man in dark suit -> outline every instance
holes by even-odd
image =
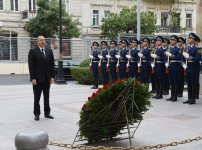
[[[41,93],[43,90],[44,100],[44,114],[46,118],[53,119],[54,117],[50,115],[49,96],[49,92],[50,86],[54,81],[54,58],[52,50],[50,49],[45,48],[45,40],[43,36],[38,36],[37,39],[37,46],[32,49],[30,49],[28,57],[29,70],[30,74],[30,80],[33,86],[34,100],[34,112],[35,118],[34,118],[37,122],[39,119],[40,111],[40,107],[39,100],[40,102]]]

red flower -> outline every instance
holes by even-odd
[[[92,98],[93,98],[97,95],[96,94],[94,91],[91,97]]]
[[[86,104],[85,103],[82,107],[82,111],[86,108]]]

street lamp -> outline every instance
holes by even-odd
[[[58,73],[57,78],[55,82],[58,84],[66,84],[66,81],[64,80],[63,65],[62,54],[63,50],[62,43],[62,0],[59,0],[59,48],[60,54],[58,62]]]

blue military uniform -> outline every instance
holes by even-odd
[[[163,95],[168,95],[169,93],[170,86],[169,81],[168,69],[165,65],[165,70],[166,70],[168,71],[165,71],[164,76],[164,90]],[[167,43],[165,44],[170,45],[170,40],[168,38],[164,38],[164,43]],[[164,50],[167,51],[168,51],[168,47],[164,47]]]
[[[182,63],[181,64],[180,69],[180,73],[179,86],[178,93],[178,97],[182,97],[183,96],[184,84],[184,80],[185,82],[184,77],[184,69],[182,65],[184,64]],[[179,37],[179,42],[182,42],[184,45],[186,42],[186,41],[183,37]],[[179,48],[182,52],[185,51],[185,47],[179,47]],[[182,58],[182,62],[183,62],[185,62],[183,60]]]
[[[120,58],[119,71],[119,75],[120,79],[124,79],[128,78],[128,73],[126,72],[127,58],[126,56],[128,52],[128,49],[126,48],[122,48],[120,51]],[[128,45],[128,41],[124,39],[120,42],[124,43],[123,42],[127,44],[125,45]]]
[[[140,82],[146,84],[144,83],[149,83],[149,80],[151,68],[150,61],[151,63],[151,54],[150,56],[151,52],[151,49],[148,47],[144,47],[142,50],[143,57],[141,59],[141,63],[140,78]],[[143,41],[147,41],[149,44],[150,42],[149,38],[146,37],[141,40]]]
[[[151,92],[154,93],[156,93],[156,86],[155,77],[154,68],[152,68],[151,75],[150,76],[150,80],[152,88]],[[151,53],[155,52],[156,50],[155,44],[156,40],[156,38],[154,39],[152,39],[151,42],[153,45],[152,47],[151,45]],[[153,63],[153,60],[155,59],[151,59],[151,63]]]
[[[112,81],[116,81],[117,80],[117,76],[116,67],[118,58],[117,60],[116,55],[118,51],[115,47],[114,49],[111,49],[110,52],[110,71],[111,79]],[[116,46],[117,46],[117,42],[113,40],[110,42],[110,45],[113,44]]]
[[[163,85],[164,81],[165,65],[164,63],[165,59],[165,51],[161,45],[160,47],[158,47],[155,53],[157,57],[155,59],[155,66],[154,70],[155,74],[156,92],[156,96],[155,96],[152,98],[161,99],[163,96],[162,97],[163,93]],[[164,42],[164,38],[161,36],[157,36],[156,41],[162,41],[162,43]]]
[[[93,73],[94,83],[93,82],[94,86],[91,88],[95,89],[99,88],[98,87],[99,71],[98,66],[99,60],[100,60],[98,56],[99,54],[99,53],[98,49],[97,49],[93,51],[92,54],[93,57],[92,62],[92,69]],[[95,44],[98,46],[99,48],[99,46],[98,42],[93,42],[92,46],[93,45]]]
[[[197,76],[197,81],[198,79],[197,84],[196,97],[196,99],[199,99],[200,85],[200,71],[199,74]],[[202,68],[202,60],[201,62],[202,58],[202,50],[201,52],[202,49],[198,47],[198,45],[195,46],[198,48],[198,53],[200,53],[201,57],[200,64],[199,68],[200,66],[199,70],[201,70]],[[202,42],[201,41],[200,39],[196,34],[198,43]]]
[[[107,51],[109,51],[107,48],[105,49],[100,50],[103,52],[101,52],[103,57],[102,56],[101,65],[101,69],[103,80],[103,85],[110,83],[109,82],[109,72],[107,70],[107,60],[108,60],[106,56],[106,54],[107,56],[109,52]],[[101,44],[102,46],[102,44],[106,44],[108,46],[107,42],[106,41],[102,41]]]
[[[200,70],[200,65],[201,55],[198,48],[193,44],[188,49],[188,51],[189,57],[187,61],[188,61],[187,70],[187,76],[188,92],[188,100],[182,103],[184,103],[195,104],[196,94],[198,81],[198,77]],[[197,36],[193,33],[190,33],[189,36],[189,38],[191,38],[195,40],[195,41],[197,40]]]
[[[135,76],[135,79],[138,79],[138,64],[139,58],[138,54],[139,50],[138,52],[137,48],[132,48],[130,51],[130,57],[131,55],[130,61],[129,76],[129,77],[134,78]],[[131,42],[131,43],[135,42],[138,46],[139,42],[137,39],[132,39]]]
[[[169,76],[171,88],[171,97],[168,99],[166,100],[171,101],[177,101],[178,90],[179,88],[180,73],[181,65],[182,55],[182,51],[175,45],[171,47],[169,52],[170,52],[172,56],[170,57],[169,72]],[[177,41],[177,43],[179,42],[179,38],[175,35],[172,35],[171,38],[171,40],[173,40]]]

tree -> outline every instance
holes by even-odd
[[[38,35],[42,35],[46,37],[53,37],[59,33],[59,5],[58,0],[48,0],[50,1],[44,0],[37,0],[37,5],[39,8],[37,11],[37,15],[35,18],[31,19],[27,22],[26,21],[25,29],[29,32],[31,37],[37,37]],[[68,38],[77,37],[80,35],[79,30],[77,26],[78,24],[78,20],[74,21],[72,20],[71,16],[67,14],[63,4],[62,13],[62,25],[63,23],[62,30],[62,37],[64,38]]]
[[[111,13],[107,18],[103,18],[101,28],[102,32],[101,33],[101,37],[104,38],[116,39],[119,33],[124,33],[122,32],[129,33],[131,30],[133,33],[137,33],[136,29],[137,27],[137,19],[136,6],[131,9],[127,8],[124,8],[119,14],[115,13]],[[156,29],[156,18],[154,14],[154,13],[147,11],[145,12],[141,12],[141,32],[144,34],[152,34]]]

